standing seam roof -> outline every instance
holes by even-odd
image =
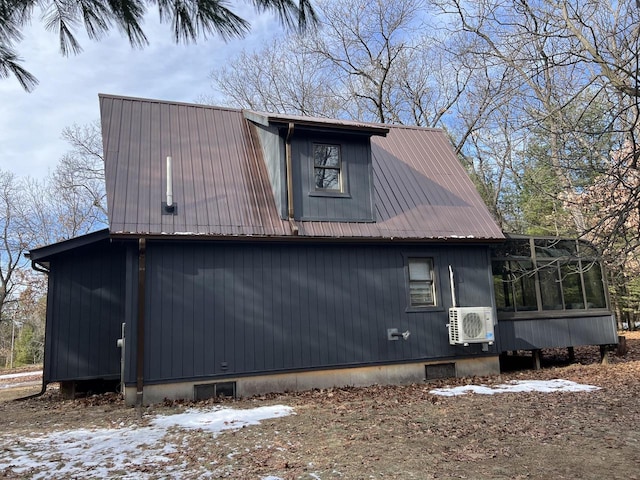
[[[221,236],[265,236],[284,237],[293,235],[288,222],[280,217],[276,207],[261,147],[249,121],[241,110],[190,104],[104,95],[100,97],[110,234],[199,234]],[[445,134],[441,130],[339,121],[341,128],[357,128],[367,124],[370,132],[389,132],[384,136],[371,136],[371,146],[374,180],[375,223],[298,221],[300,236],[324,238],[329,237],[399,239],[500,239],[504,237],[454,153]],[[173,159],[174,199],[178,206],[177,215],[163,215],[161,206],[166,188],[165,158],[170,155]],[[304,121],[304,117],[273,116],[279,120]],[[332,125],[330,120],[309,119],[308,123]]]

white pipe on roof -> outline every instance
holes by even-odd
[[[167,207],[173,207],[173,199],[172,176],[172,157],[167,155],[166,160],[167,179],[166,192],[166,201]]]

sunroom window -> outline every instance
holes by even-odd
[[[581,241],[550,239],[516,238],[508,241],[494,250],[492,265],[496,305],[499,312],[527,312],[536,311],[543,312],[600,309],[607,308],[605,288],[601,269],[596,250],[590,245]]]

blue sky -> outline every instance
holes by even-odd
[[[151,44],[142,50],[132,49],[116,29],[99,42],[89,40],[78,29],[78,36],[84,51],[76,56],[64,57],[59,54],[56,34],[46,31],[38,18],[24,32],[24,39],[17,47],[25,67],[41,81],[32,93],[25,92],[13,77],[0,81],[0,169],[20,175],[41,178],[51,171],[70,146],[60,138],[62,129],[75,123],[83,125],[99,118],[98,94],[102,93],[190,102],[196,101],[200,95],[215,95],[208,77],[215,66],[227,62],[229,58],[243,49],[264,43],[282,28],[269,13],[258,16],[248,7],[237,12],[251,21],[253,27],[250,36],[226,43],[217,37],[192,45],[177,45],[173,42],[168,24],[159,25],[157,11],[150,9],[143,28]]]

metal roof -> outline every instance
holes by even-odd
[[[384,135],[388,133],[389,129],[387,125],[369,123],[337,119],[331,119],[320,117],[308,117],[296,115],[275,114],[245,110],[244,115],[251,120],[263,125],[267,126],[274,123],[294,123],[298,126],[315,128],[334,129],[338,130],[343,129],[354,130],[358,130],[368,134]]]
[[[78,248],[109,240],[109,229],[103,229],[98,231],[93,232],[74,238],[61,241],[56,243],[35,248],[25,253],[25,257],[35,263],[43,266],[49,269],[49,259],[54,256],[72,251]]]
[[[282,237],[292,237],[291,225],[278,214],[258,138],[252,134],[250,123],[241,110],[182,103],[104,95],[100,99],[110,231],[112,235],[182,235]],[[291,121],[310,125],[357,129],[361,127],[381,136],[371,136],[376,221],[372,223],[297,221],[299,237],[418,240],[504,239],[502,232],[490,215],[471,181],[456,157],[444,133],[436,129],[369,124],[279,115],[255,114],[267,121]],[[165,158],[173,156],[173,192],[177,207],[177,215],[163,215],[161,206],[165,193],[166,177]]]

